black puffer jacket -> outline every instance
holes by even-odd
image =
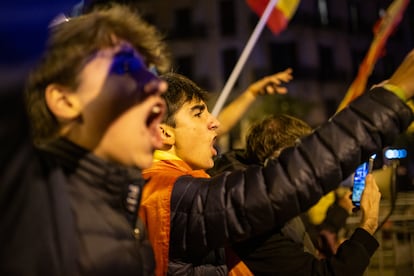
[[[341,181],[353,172],[355,168],[373,153],[388,145],[403,131],[407,128],[412,119],[412,111],[395,95],[377,87],[356,100],[347,108],[335,116],[302,141],[297,147],[286,149],[277,160],[270,161],[266,167],[252,166],[245,170],[236,171],[207,179],[200,179],[187,176],[180,177],[175,184],[172,194],[171,209],[172,225],[170,239],[170,258],[176,260],[205,255],[211,249],[246,240],[282,226],[290,219],[305,211],[317,202],[322,195],[336,188]]]
[[[126,168],[104,162],[84,150],[65,140],[59,140],[38,152],[29,146],[20,148],[7,167],[8,171],[2,171],[0,227],[0,275],[129,275],[153,275],[155,266],[152,249],[147,239],[144,226],[137,218],[137,209],[139,205],[140,193],[145,182],[141,177],[140,169]],[[139,200],[131,204],[127,204],[127,197]]]

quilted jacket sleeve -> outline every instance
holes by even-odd
[[[320,276],[327,275],[344,276],[353,275],[351,276],[363,275],[369,264],[370,259],[379,245],[373,236],[361,228],[357,228],[350,238],[341,244],[337,251],[336,255],[328,258],[320,259],[309,253],[304,251],[303,244],[295,242],[291,239],[276,231],[246,241],[231,247],[254,274],[263,276],[307,275],[316,275]]]
[[[303,139],[300,145],[284,150],[279,158],[269,162],[266,167],[252,166],[246,169],[222,174],[210,179],[203,179],[184,176],[178,179],[173,190],[171,204],[172,226],[170,240],[170,257],[186,255],[187,252],[204,254],[209,248],[220,247],[229,243],[239,242],[281,226],[290,219],[311,207],[324,194],[336,188],[341,181],[353,172],[355,168],[373,153],[390,144],[410,124],[413,115],[409,107],[397,97],[382,88],[377,88],[364,94],[347,108],[337,114],[307,137]]]

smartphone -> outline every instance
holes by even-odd
[[[364,190],[365,186],[365,179],[368,173],[372,172],[373,165],[375,157],[375,154],[369,158],[369,161],[365,162],[362,164],[355,170],[353,180],[353,185],[352,194],[351,198],[353,203],[356,207],[359,207],[362,194]]]

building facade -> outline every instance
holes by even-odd
[[[293,69],[294,80],[288,85],[289,91],[288,96],[266,98],[257,102],[244,119],[254,119],[267,113],[284,112],[300,117],[313,126],[317,126],[333,114],[357,73],[358,67],[366,53],[373,37],[373,27],[392,0],[302,0],[287,29],[278,35],[272,34],[268,28],[264,28],[241,71],[228,100],[229,101],[240,94],[250,83],[259,78],[285,69],[289,67]],[[171,48],[174,62],[173,70],[191,78],[204,88],[212,92],[211,109],[214,105],[214,101],[222,90],[241,55],[259,19],[242,0],[146,0],[137,2],[140,10],[148,20],[164,32]],[[407,52],[414,47],[414,4],[410,3],[398,28],[388,41],[385,55],[377,63],[368,83],[370,85],[387,78],[401,61]],[[230,147],[239,146],[245,124],[244,120],[230,135]]]

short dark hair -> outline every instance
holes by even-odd
[[[174,116],[178,110],[182,107],[184,103],[190,102],[193,100],[202,101],[206,102],[208,97],[208,93],[192,81],[186,77],[180,74],[172,72],[168,72],[160,77],[168,83],[168,88],[166,92],[161,96],[166,100],[167,110],[166,115],[164,118],[163,123],[173,127],[177,126],[176,125]]]
[[[297,118],[284,114],[280,114],[278,115],[272,115],[267,117],[261,121],[254,123],[249,130],[246,139],[246,158],[251,162],[259,164],[263,164],[265,160],[271,157],[277,157],[284,148],[296,145],[298,139],[310,134],[312,130],[308,124]]]
[[[38,65],[29,76],[25,94],[26,105],[31,123],[33,139],[36,144],[42,144],[56,137],[60,127],[55,117],[50,111],[45,102],[45,90],[48,85],[54,83],[68,87],[75,90],[79,84],[79,74],[93,54],[106,47],[115,47],[112,36],[128,41],[140,53],[147,65],[153,65],[161,72],[169,70],[170,61],[168,52],[162,36],[155,27],[148,24],[134,11],[129,7],[114,4],[109,7],[98,9],[86,14],[71,18],[68,21],[52,26],[44,54]]]

